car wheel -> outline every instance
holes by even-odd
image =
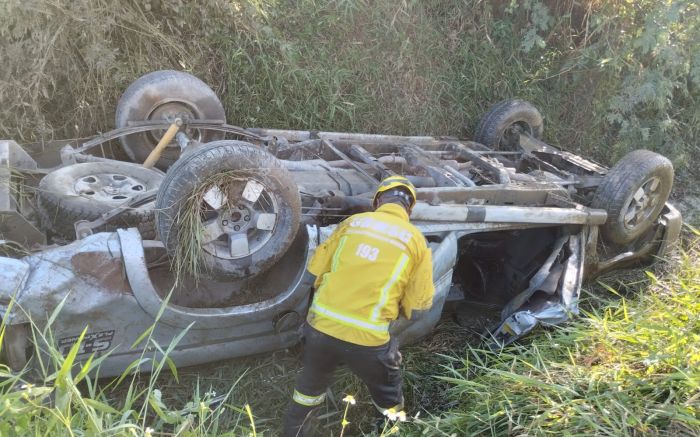
[[[205,272],[216,278],[250,278],[267,270],[284,254],[292,243],[299,226],[301,214],[301,203],[298,189],[289,171],[273,156],[262,149],[246,142],[223,140],[206,144],[185,155],[171,167],[160,188],[156,200],[156,229],[170,256],[189,260],[194,246]]]
[[[187,120],[205,119],[225,121],[225,113],[221,102],[212,89],[195,76],[182,72],[170,70],[164,70],[146,74],[131,84],[120,98],[116,110],[115,123],[117,128],[127,127],[131,121],[160,120],[174,121],[178,117]],[[143,163],[165,132],[164,129],[122,136],[120,140],[127,155],[137,163]],[[165,169],[174,163],[180,156],[180,147],[173,142],[165,149],[156,165],[158,168]],[[223,138],[224,133],[210,130],[187,129],[186,133],[192,138],[200,142],[207,142]]]
[[[591,207],[605,209],[608,213],[608,218],[606,222],[601,228],[601,235],[608,241],[623,245],[629,243],[639,237],[651,227],[657,218],[669,196],[672,187],[674,172],[671,162],[663,156],[647,150],[636,150],[624,156],[615,166],[610,169],[597,189]]]
[[[520,133],[526,133],[538,139],[542,138],[543,128],[543,119],[538,110],[528,102],[516,99],[502,101],[491,108],[482,118],[478,124],[474,138],[476,142],[483,144],[495,150],[514,150],[518,148]]]
[[[44,227],[65,238],[76,239],[74,223],[80,220],[96,220],[103,214],[122,205],[136,195],[157,189],[163,178],[162,172],[123,162],[99,162],[79,163],[60,168],[48,174],[40,181],[37,195],[39,212]],[[128,210],[96,230],[101,231],[112,231],[118,228],[137,227],[144,239],[153,239],[155,235],[153,201],[140,207]]]

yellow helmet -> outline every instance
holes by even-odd
[[[381,181],[374,196],[373,201],[373,207],[375,207],[376,209],[378,198],[382,193],[397,187],[402,187],[406,189],[410,192],[412,198],[411,201],[410,208],[413,208],[416,202],[416,191],[414,185],[406,178],[402,176],[395,175],[386,178]]]

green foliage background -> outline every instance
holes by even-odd
[[[515,96],[533,101],[546,117],[545,139],[609,164],[631,149],[648,148],[671,157],[680,174],[679,186],[687,187],[698,174],[691,162],[700,157],[697,139],[700,129],[700,8],[694,0],[591,1],[367,0],[261,0],[143,1],[73,0],[1,0],[0,7],[0,136],[26,141],[84,136],[113,128],[114,108],[122,91],[141,74],[158,69],[188,70],[208,82],[222,98],[231,123],[247,126],[470,136],[479,118],[491,104]]]

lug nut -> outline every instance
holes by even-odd
[[[250,216],[246,215],[245,217],[244,215],[244,221],[248,221],[250,220]]]
[[[239,231],[240,230],[240,226],[239,225],[235,225],[234,228],[235,231]]]
[[[228,224],[228,220],[222,220],[222,226],[227,226]]]

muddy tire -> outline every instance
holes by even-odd
[[[610,242],[622,245],[628,244],[639,237],[651,227],[659,215],[669,197],[673,183],[674,171],[671,162],[663,156],[647,150],[636,150],[624,156],[615,166],[610,169],[597,189],[591,207],[605,209],[608,213],[608,218],[605,224],[600,228],[602,237]]]
[[[179,245],[192,241],[192,227],[182,223],[192,223],[193,211],[200,216],[196,224],[199,246],[197,256],[203,267],[202,271],[215,278],[250,278],[264,272],[283,256],[292,243],[299,227],[301,212],[301,203],[298,189],[290,173],[275,157],[258,147],[242,141],[224,140],[207,144],[185,155],[170,168],[156,197],[156,230],[171,257],[183,256]]]
[[[527,101],[517,100],[506,100],[496,104],[484,115],[478,124],[474,138],[475,141],[495,150],[517,150],[519,141],[519,132],[528,133],[538,140],[542,137],[543,129],[543,119],[538,110]]]
[[[74,224],[80,220],[95,220],[105,213],[123,204],[135,195],[156,190],[163,179],[163,174],[159,171],[145,168],[129,163],[116,161],[112,162],[96,162],[73,164],[51,172],[40,181],[38,189],[38,208],[43,228],[68,239],[76,239]],[[137,227],[144,239],[155,239],[154,213],[153,209],[154,201],[140,207],[128,210],[100,228],[95,231],[113,231],[119,228]]]
[[[188,119],[225,120],[225,112],[219,99],[211,88],[195,76],[182,72],[170,70],[164,70],[146,74],[131,84],[121,97],[117,106],[115,120],[116,128],[126,127],[130,121],[161,120],[173,120],[177,117]],[[165,131],[158,130],[129,135],[120,138],[121,143],[128,156],[136,163],[143,163]],[[180,157],[180,148],[174,142],[165,149],[156,165],[159,169],[166,169]],[[225,133],[208,130],[187,129],[187,133],[193,138],[201,142],[207,142],[223,138]]]

